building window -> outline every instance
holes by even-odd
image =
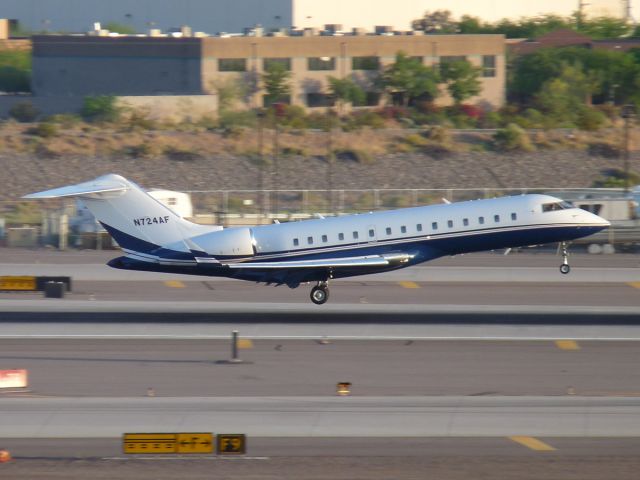
[[[463,224],[464,226],[468,226],[469,225],[469,221],[468,218],[464,218],[463,220]]]
[[[308,244],[311,245],[313,244],[313,237],[309,236],[307,240],[308,240]]]
[[[496,55],[482,55],[482,77],[496,77]]]
[[[423,230],[422,224],[418,224],[416,225],[416,229],[419,233],[420,232]]]
[[[353,234],[353,239],[358,239],[359,237],[359,235],[357,231],[354,231]]]
[[[433,230],[437,230],[438,228],[438,224],[437,222],[433,222],[432,224],[432,228]]]
[[[353,103],[353,106],[375,106],[379,105],[381,96],[380,92],[365,92],[364,101],[358,101]]]
[[[478,223],[482,225],[483,223],[484,225],[485,221],[484,216],[483,218],[482,216],[478,218]]]
[[[500,223],[500,216],[498,215],[494,215],[494,222],[498,223],[499,221]]]
[[[407,230],[406,226],[401,226],[401,233],[403,233],[403,234],[407,232]]]
[[[515,213],[511,213],[511,220],[515,221],[516,219],[517,221],[517,214]]]
[[[218,59],[218,70],[221,72],[242,72],[246,71],[246,59],[242,58],[230,58],[226,59]]]
[[[327,235],[322,235],[322,241],[323,243],[327,243],[328,242],[328,238]]]
[[[374,229],[369,229],[369,237],[373,238],[375,236],[375,232]]]
[[[364,56],[360,57],[352,57],[352,70],[379,70],[380,63],[378,57],[374,56]]]
[[[449,228],[453,228],[453,222],[452,220],[448,220],[448,222],[447,223]]]
[[[276,66],[282,66],[287,71],[291,70],[291,58],[263,58],[263,70],[268,71]]]
[[[299,247],[299,240],[298,238],[294,238],[293,241],[293,245],[297,247],[298,245]]]
[[[449,64],[454,62],[463,61],[467,61],[466,56],[441,56],[439,60],[440,70],[442,73],[443,69],[443,65]]]
[[[277,103],[282,103],[288,105],[292,104],[291,103],[291,96],[289,95],[282,95],[276,98],[274,98],[269,95],[263,95],[263,106],[266,108],[271,106]]]
[[[341,241],[345,240],[344,239],[344,233],[339,233],[338,238]]]
[[[389,227],[386,228],[386,233],[387,235],[391,235],[392,233],[392,229]]]
[[[306,93],[307,100],[306,101],[308,107],[324,107],[333,106],[335,102],[333,96],[327,94],[321,93]]]
[[[335,57],[308,57],[308,71],[324,71],[335,70]]]

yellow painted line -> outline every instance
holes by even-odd
[[[629,282],[628,285],[634,288],[640,289],[640,282]]]
[[[165,281],[164,284],[165,286],[173,288],[185,288],[185,284],[183,282],[179,281],[172,280],[170,281]]]
[[[400,281],[402,282],[398,282],[400,286],[404,287],[402,288],[413,289],[417,289],[421,287],[415,282],[411,281]]]
[[[249,349],[253,348],[253,343],[251,339],[238,339],[238,340],[237,344],[239,349]]]
[[[576,341],[572,340],[556,340],[555,343],[558,348],[564,350],[580,350],[580,347]]]
[[[557,449],[533,437],[525,436],[510,436],[509,439],[526,447],[533,450],[538,451],[553,451]]]

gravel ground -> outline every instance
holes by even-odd
[[[400,188],[505,188],[534,187],[545,188],[588,187],[609,168],[621,168],[621,160],[595,156],[579,151],[541,151],[508,155],[484,152],[456,153],[449,157],[436,159],[422,154],[389,154],[376,157],[369,165],[347,160],[338,160],[333,171],[333,189]],[[225,154],[188,161],[178,161],[165,158],[143,159],[116,159],[112,157],[68,156],[57,158],[40,158],[30,155],[5,155],[0,156],[0,168],[3,188],[0,192],[0,200],[15,200],[24,194],[86,180],[105,173],[119,173],[149,188],[165,188],[182,191],[191,190],[254,189],[258,184],[258,167],[248,159]],[[327,163],[321,158],[287,157],[280,159],[277,179],[272,166],[267,166],[264,188],[317,189],[327,188]],[[640,172],[640,154],[631,159],[630,169]]]

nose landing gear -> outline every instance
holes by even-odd
[[[327,281],[319,281],[317,285],[312,288],[310,295],[311,301],[315,304],[320,305],[326,303],[329,297],[329,290]]]
[[[568,262],[568,252],[567,245],[565,242],[561,242],[560,245],[561,252],[563,260],[562,264],[560,265],[559,269],[561,274],[566,274],[570,273],[571,269],[571,268]]]

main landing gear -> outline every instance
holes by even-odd
[[[561,242],[559,247],[562,255],[563,261],[559,268],[561,274],[566,274],[570,273],[571,269],[571,268],[568,262],[568,254],[567,245],[565,242]]]
[[[319,281],[317,285],[312,288],[310,295],[311,301],[315,304],[320,305],[326,303],[329,297],[329,290],[327,281]]]

